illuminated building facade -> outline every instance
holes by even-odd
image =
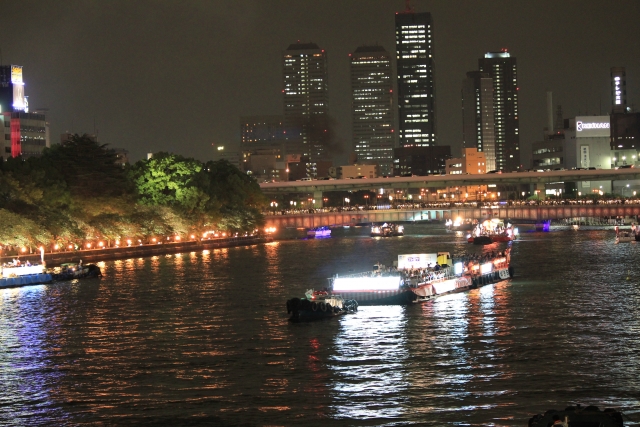
[[[285,143],[285,154],[297,154],[309,159],[308,176],[316,176],[316,168],[313,164],[320,160],[327,160],[332,153],[327,153],[328,140],[331,136],[328,119],[328,87],[327,54],[314,43],[297,43],[289,46],[283,55],[283,86]]]
[[[1,136],[0,147],[2,159],[21,156],[25,158],[39,156],[44,148],[50,146],[49,131],[49,125],[46,121],[45,115],[37,112],[29,113],[28,100],[25,94],[22,66],[11,65],[9,66],[0,66],[0,126],[3,131]]]
[[[486,163],[486,170],[496,170],[495,130],[493,98],[493,80],[489,74],[475,71],[467,73],[467,78],[463,81],[462,90],[463,122],[463,149],[472,148],[478,152],[482,152]]]
[[[518,100],[517,69],[516,58],[511,56],[507,49],[501,51],[486,53],[484,57],[479,59],[479,71],[490,75],[493,81],[494,130],[495,138],[495,170],[514,171],[520,167],[519,119]]]
[[[359,162],[379,165],[380,172],[384,175],[391,175],[393,171],[393,150],[395,146],[393,92],[391,56],[382,46],[360,46],[350,56],[351,83],[352,95],[352,114],[353,146]]]
[[[282,148],[284,141],[284,117],[277,115],[265,115],[261,116],[248,116],[240,117],[241,147],[242,150],[263,149]]]
[[[474,147],[462,149],[462,158],[453,158],[446,160],[446,174],[485,174],[487,171],[487,161],[484,152],[479,151]],[[466,200],[470,199],[481,200],[487,191],[487,186],[479,186],[447,187],[446,193],[452,194],[455,199],[462,200]]]
[[[49,125],[44,114],[21,112],[5,112],[0,115],[0,126],[3,130],[2,140],[0,144],[2,151],[1,155],[3,159],[21,156],[25,158],[40,156],[44,148],[50,146]]]
[[[424,147],[436,145],[436,116],[435,83],[433,48],[433,28],[432,17],[430,13],[417,13],[409,8],[403,12],[396,13],[395,20],[397,75],[398,101],[398,116],[399,122],[398,135],[400,147]]]

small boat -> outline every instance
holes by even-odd
[[[579,230],[579,226],[580,228],[579,224],[573,224],[572,227],[573,230]]]
[[[57,268],[48,271],[43,265],[19,266],[2,267],[2,274],[0,278],[0,288],[16,287],[21,286],[51,283],[61,281],[102,276],[100,268],[94,264],[88,264],[84,265],[76,263],[66,263]]]
[[[377,224],[373,224],[371,228],[370,237],[383,237],[404,236],[404,228],[402,225],[398,225],[391,223],[384,223],[381,225]]]
[[[537,414],[530,418],[528,424],[529,427],[545,427],[553,425],[576,426],[622,427],[624,426],[623,415],[621,412],[611,408],[607,408],[601,411],[597,406],[591,405],[584,407],[579,405],[566,407],[564,410],[558,410],[552,409],[548,410],[543,414]],[[561,424],[554,424],[557,420]]]
[[[358,303],[354,300],[345,300],[339,295],[332,295],[326,290],[315,291],[311,289],[305,293],[305,298],[292,298],[286,302],[287,309],[287,313],[292,315],[289,320],[295,322],[315,320],[356,312],[358,308]]]
[[[328,226],[320,226],[311,229],[307,231],[307,236],[310,238],[318,238],[331,237],[331,228]]]
[[[636,241],[636,235],[632,232],[629,230],[619,230],[616,234],[615,242],[616,244],[621,243],[625,243],[632,242]]]

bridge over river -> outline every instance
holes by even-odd
[[[547,220],[576,218],[635,217],[640,216],[640,204],[627,204],[598,204],[592,205],[586,204],[564,205],[500,205],[481,207],[455,207],[400,209],[365,210],[319,211],[308,213],[287,214],[279,215],[269,215],[265,217],[267,227],[284,228],[288,227],[301,228],[311,228],[321,226],[333,226],[362,224],[376,222],[402,222],[439,221],[456,218],[481,220],[493,218],[509,219],[516,223],[520,221],[531,222],[541,222]]]

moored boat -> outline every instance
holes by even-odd
[[[305,298],[293,298],[287,301],[287,313],[291,315],[290,320],[294,322],[316,320],[356,312],[359,304],[354,300],[345,300],[339,295],[333,295],[325,290],[314,291],[309,289],[305,294]]]
[[[331,228],[328,226],[320,226],[311,229],[307,231],[307,236],[311,238],[319,238],[330,237],[331,235]]]
[[[382,224],[372,224],[371,228],[370,237],[383,237],[404,236],[404,226],[391,223],[384,223]]]
[[[2,276],[0,279],[0,288],[18,287],[21,286],[52,283],[60,281],[102,276],[100,268],[96,264],[66,263],[57,268],[49,270],[43,265],[7,266],[2,266]]]
[[[615,234],[616,232],[615,242],[616,244],[621,243],[626,243],[640,240],[638,238],[637,229],[634,223],[630,229],[619,229],[617,225],[615,228]]]

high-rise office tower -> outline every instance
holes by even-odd
[[[493,81],[494,97],[493,95],[494,114],[496,170],[513,171],[517,170],[520,166],[519,127],[518,94],[516,58],[511,56],[505,48],[499,52],[490,52],[485,54],[484,58],[479,58],[479,71],[489,74]]]
[[[396,13],[395,21],[397,73],[399,127],[398,131],[399,143],[401,147],[408,147],[431,146],[436,144],[436,116],[435,85],[433,48],[433,26],[431,13],[417,13],[409,7],[403,12]]]
[[[393,150],[395,146],[393,92],[391,56],[382,46],[360,46],[350,56],[352,104],[353,147],[359,163],[377,163],[380,167],[380,174],[390,176],[393,172]]]
[[[289,46],[283,55],[283,73],[284,123],[286,135],[286,154],[297,154],[308,158],[312,163],[328,158],[332,153],[327,152],[328,139],[330,136],[328,118],[328,87],[327,54],[314,43],[297,43]]]
[[[463,129],[463,148],[473,148],[484,154],[487,171],[496,170],[495,130],[494,115],[494,99],[493,80],[489,74],[477,71],[469,72],[462,85]]]
[[[623,113],[627,112],[626,76],[626,72],[624,67],[612,67],[610,71],[611,77],[612,113]]]

